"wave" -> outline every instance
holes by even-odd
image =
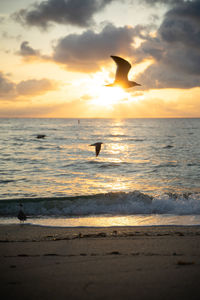
[[[111,162],[109,163],[104,163],[99,166],[99,168],[103,168],[104,169],[109,168],[118,167],[122,165],[122,163],[118,162]]]
[[[25,212],[29,216],[78,216],[99,215],[103,215],[107,214],[112,215],[126,215],[149,214],[162,214],[185,215],[200,215],[200,193],[171,194],[171,193],[161,195],[156,197],[137,191],[133,191],[131,192],[113,192],[109,193],[69,197],[39,198],[9,199],[0,201],[0,216],[16,216],[19,209],[19,203],[23,203]]]
[[[131,138],[126,141],[142,142],[146,140],[143,139],[135,138]]]
[[[175,162],[169,162],[165,163],[160,163],[160,164],[155,166],[156,170],[158,168],[165,168],[170,167],[171,169],[171,167],[174,168],[178,167],[180,165],[175,163]]]
[[[169,149],[174,147],[174,146],[169,144],[169,145],[164,146],[163,149]]]
[[[13,182],[16,182],[18,180],[14,180],[10,179],[11,180],[0,180],[0,184],[5,184]]]
[[[129,137],[128,135],[122,134],[108,134],[110,135],[106,135],[105,137],[112,138],[116,138]]]

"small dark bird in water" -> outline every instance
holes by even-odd
[[[42,139],[46,137],[46,135],[45,135],[39,134],[41,135],[37,135],[38,140],[39,139]]]
[[[104,144],[102,142],[98,142],[90,145],[91,146],[95,146],[96,154],[96,158],[99,154],[101,149],[101,145]]]
[[[131,64],[127,61],[120,57],[116,56],[111,56],[111,57],[115,62],[117,64],[117,68],[115,77],[115,81],[112,83],[105,86],[107,86],[111,87],[120,86],[124,88],[130,88],[136,86],[141,86],[141,85],[133,81],[129,81],[128,79],[128,75],[129,71],[131,68]]]
[[[18,216],[17,216],[20,221],[20,222],[24,222],[27,218],[23,210],[23,206],[20,202],[19,207],[20,205],[20,209],[18,213]]]

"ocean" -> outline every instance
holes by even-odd
[[[128,226],[137,225],[191,225],[200,224],[200,119],[54,119],[0,119],[0,224],[18,223],[17,215],[19,208],[19,202],[23,204],[24,210],[28,218],[27,223],[40,225],[63,226],[117,226],[124,225]],[[95,148],[89,145],[98,142],[103,142],[99,156],[95,157]],[[36,135],[46,135],[39,140]]]

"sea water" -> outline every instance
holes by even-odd
[[[152,225],[182,224],[187,225],[200,224],[200,119],[57,119],[0,119],[0,223],[17,222],[17,213],[19,209],[19,203],[23,203],[24,209],[30,223],[57,226],[87,226]],[[95,157],[95,148],[89,145],[97,142],[103,142],[99,156]],[[38,140],[37,135],[46,135]]]

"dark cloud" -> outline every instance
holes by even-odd
[[[50,25],[54,23],[72,25],[82,27],[88,27],[94,24],[93,16],[104,9],[105,7],[113,2],[118,2],[126,4],[140,5],[142,2],[151,6],[158,4],[169,5],[176,5],[184,2],[184,0],[83,0],[48,0],[44,1],[32,4],[28,8],[19,10],[12,15],[14,19],[24,25],[35,26],[45,29]]]
[[[195,0],[197,1],[184,3],[180,6],[174,8],[166,13],[165,18],[162,24],[159,29],[159,34],[163,41],[170,43],[176,43],[178,42],[189,46],[200,47],[200,0]]]
[[[157,33],[157,37],[153,38],[149,37],[134,53],[139,61],[148,57],[154,58],[155,62],[146,71],[137,78],[147,88],[166,88],[170,87],[185,88],[190,88],[200,86],[200,24],[198,16],[200,13],[200,1],[188,1],[171,9],[165,14],[164,19]]]
[[[28,80],[17,83],[12,82],[6,75],[1,72],[0,73],[0,99],[3,100],[14,100],[18,97],[27,95],[31,96],[35,96],[46,93],[47,92],[52,90],[56,90],[58,87],[58,83],[54,81],[46,79],[38,79],[40,80],[32,79]]]
[[[184,0],[142,0],[142,2],[144,2],[150,5],[160,4],[169,5],[175,5],[180,4],[184,2]]]
[[[68,24],[83,27],[87,27],[93,24],[93,14],[97,13],[103,9],[103,8],[114,0],[52,0],[48,0],[38,3],[40,4],[36,3],[27,9],[22,9],[13,15],[14,19],[23,24],[33,26],[37,26],[44,29],[49,25],[53,23],[64,24]]]
[[[34,58],[47,59],[63,65],[67,70],[85,72],[95,72],[109,59],[110,55],[117,55],[127,57],[133,57],[132,61],[140,62],[151,57],[155,62],[134,80],[139,81],[144,89],[153,88],[190,88],[200,86],[200,0],[191,1],[177,0],[143,0],[143,2],[153,5],[158,4],[168,4],[170,8],[165,15],[162,23],[157,31],[156,38],[147,33],[153,28],[138,25],[134,28],[126,26],[122,27],[117,27],[109,23],[98,33],[92,30],[87,30],[80,34],[70,34],[58,40],[54,47],[51,57],[46,57],[41,55],[40,51],[32,48],[27,41],[23,42],[20,49],[19,54],[25,58]],[[24,10],[22,14],[25,22],[31,25],[37,25],[41,27],[45,27],[51,22],[71,24],[82,26],[88,26],[92,23],[92,16],[112,1],[111,1],[53,0],[49,0],[36,5],[32,9]],[[138,48],[134,48],[133,44],[136,37],[140,37],[143,41]],[[79,9],[84,11],[78,16]],[[135,3],[139,0],[128,0]],[[31,18],[34,13],[37,18]],[[45,13],[48,6],[49,12]],[[59,4],[63,9],[59,10]],[[70,17],[67,11],[71,11]],[[89,9],[86,14],[85,9]],[[83,9],[83,1],[85,6]],[[51,10],[55,6],[55,10]]]
[[[182,1],[181,0],[182,4],[176,7],[172,10],[167,13],[167,15],[176,17],[176,16],[178,17],[190,19],[192,21],[198,21],[196,22],[200,23],[200,1],[198,0],[194,0],[196,1]]]
[[[137,77],[136,80],[140,82],[143,86],[140,88],[147,89],[151,89],[172,88],[180,88],[185,89],[189,88],[198,87],[200,86],[200,81],[199,77],[191,74],[189,75],[186,74],[181,72],[178,72],[175,66],[168,65],[168,67],[165,63],[159,62],[161,63],[155,62],[152,66],[148,67],[146,71],[142,74]]]
[[[94,31],[90,30],[86,31],[81,34],[71,34],[59,40],[57,44],[54,49],[53,60],[66,66],[66,68],[75,71],[97,71],[100,67],[102,62],[109,59],[111,54],[129,56],[132,51],[132,45],[134,38],[139,36],[143,37],[142,31],[143,32],[145,28],[142,26],[138,26],[134,28],[125,26],[123,27],[116,27],[111,24],[107,24],[103,30],[99,33],[95,33]]]
[[[16,54],[21,56],[25,61],[40,60],[46,61],[51,60],[51,59],[52,58],[47,55],[45,55],[41,54],[41,51],[37,49],[35,49],[30,46],[28,41],[23,41],[20,46],[20,50],[16,52]]]
[[[99,70],[102,63],[106,60],[108,60],[111,54],[125,55],[127,56],[131,54],[131,49],[134,38],[139,36],[143,37],[142,32],[145,27],[139,26],[134,28],[125,26],[123,27],[116,27],[111,24],[107,24],[101,32],[97,33],[92,30],[88,30],[80,34],[71,34],[64,37],[57,41],[57,43],[53,49],[53,54],[51,56],[46,56],[41,54],[40,50],[37,50],[30,46],[28,41],[23,41],[20,46],[20,49],[17,54],[28,60],[37,59],[41,59],[44,61],[52,61],[63,65],[67,70],[84,72],[87,71],[91,72]]]
[[[23,41],[20,46],[20,51],[19,49],[18,54],[24,57],[36,57],[40,56],[40,51],[38,50],[36,50],[29,46],[29,42],[27,41]]]

